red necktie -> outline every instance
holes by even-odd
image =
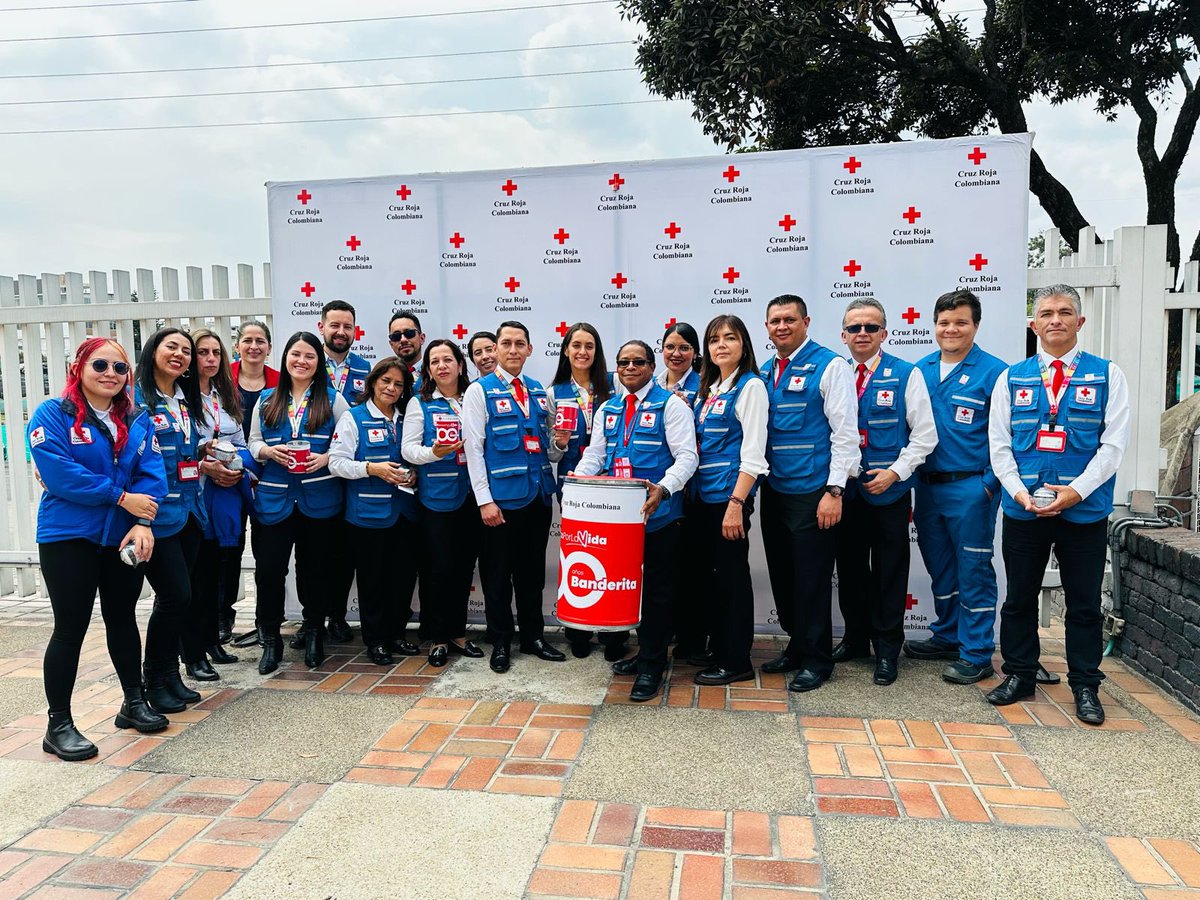
[[[857,367],[857,371],[856,390],[859,397],[861,397],[864,391],[867,375],[867,368],[866,364],[860,363]]]
[[[788,358],[779,358],[777,361],[778,367],[774,385],[777,387],[790,361]]]
[[[519,377],[515,377],[512,379],[512,383],[514,390],[514,394],[518,404],[524,407],[526,400],[524,388]]]
[[[636,412],[636,408],[638,404],[638,397],[634,394],[629,394],[626,398],[626,407],[624,419],[624,429],[626,434],[630,432],[630,427]]]
[[[1061,360],[1052,360],[1051,367],[1054,371],[1051,386],[1051,392],[1056,402],[1064,380],[1063,363]]]

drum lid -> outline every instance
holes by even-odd
[[[589,476],[567,475],[564,480],[565,484],[593,485],[616,488],[635,488],[642,491],[646,491],[646,483],[644,479],[621,478],[609,476]]]

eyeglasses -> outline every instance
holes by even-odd
[[[843,330],[849,334],[857,334],[864,331],[868,334],[875,334],[882,330],[883,326],[875,323],[868,323],[864,324],[856,324],[844,325]]]
[[[420,333],[415,327],[391,332],[388,337],[390,341],[397,342],[403,339],[413,339]]]
[[[616,365],[618,369],[623,368],[641,368],[650,365],[650,360],[643,358],[636,358],[632,359],[626,358],[616,360]]]
[[[663,352],[670,353],[675,353],[684,354],[693,352],[694,348],[689,344],[681,344],[671,347],[665,347]]]
[[[90,366],[93,371],[99,374],[103,374],[109,369],[110,363],[108,360],[96,358],[90,361]],[[128,363],[121,361],[115,361],[111,363],[113,371],[119,376],[124,376],[128,374],[130,367]]]

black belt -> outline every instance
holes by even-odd
[[[965,479],[982,475],[983,471],[957,472],[927,472],[921,471],[918,476],[921,482],[927,484],[942,484],[960,481]]]

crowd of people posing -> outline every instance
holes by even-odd
[[[354,578],[365,650],[380,667],[427,650],[431,666],[486,654],[466,637],[468,600],[478,564],[492,671],[507,672],[513,648],[551,662],[567,659],[544,634],[545,559],[554,502],[567,475],[631,477],[646,484],[643,594],[637,653],[628,657],[626,632],[600,632],[602,650],[616,673],[635,675],[630,697],[641,702],[659,695],[669,653],[698,667],[696,683],[719,686],[753,679],[754,606],[747,541],[757,501],[775,609],[790,642],[762,671],[788,674],[792,691],[819,689],[840,661],[874,655],[876,685],[895,682],[899,655],[946,660],[945,679],[966,685],[990,677],[998,587],[992,560],[997,507],[1003,503],[1008,592],[1000,630],[1007,678],[987,698],[1005,704],[1031,696],[1038,677],[1037,592],[1051,547],[1057,548],[1066,593],[1068,675],[1083,721],[1101,722],[1099,591],[1114,475],[1128,438],[1128,402],[1121,371],[1076,347],[1083,320],[1077,292],[1064,284],[1038,293],[1031,325],[1042,342],[1038,355],[1010,367],[975,344],[982,306],[969,290],[950,291],[933,304],[937,350],[915,365],[886,352],[886,309],[870,297],[849,303],[841,325],[849,360],[810,339],[806,302],[792,294],[771,299],[764,324],[775,353],[760,367],[747,326],[737,315],[717,315],[700,334],[685,322],[670,325],[657,352],[644,340],[626,340],[609,360],[596,327],[581,321],[566,331],[554,380],[546,387],[523,373],[534,348],[527,327],[513,320],[472,336],[464,351],[451,339],[426,340],[416,313],[397,311],[387,326],[393,355],[372,364],[354,352],[355,309],[340,299],[324,305],[316,331],[290,335],[273,370],[270,331],[261,321],[240,325],[234,363],[219,333],[162,327],[146,340],[135,369],[118,342],[95,336],[77,347],[62,397],[46,401],[32,414],[26,437],[43,490],[37,528],[42,575],[54,612],[54,631],[44,658],[49,725],[42,747],[64,759],[87,759],[97,750],[73,725],[70,702],[82,644],[98,592],[111,658],[125,694],[116,725],[152,733],[201,696],[182,680],[218,681],[213,665],[237,662],[228,650],[247,534],[255,562],[258,671],[272,673],[284,658],[285,584],[292,558],[303,624],[290,643],[313,669],[324,661],[325,641],[352,641],[346,605]],[[911,519],[931,578],[937,615],[930,639],[904,642]],[[143,656],[135,608],[145,578],[155,593]],[[846,635],[833,645],[831,604],[835,568]],[[572,655],[588,656],[592,633],[565,629]],[[419,625],[410,633],[414,593],[419,597]]]

